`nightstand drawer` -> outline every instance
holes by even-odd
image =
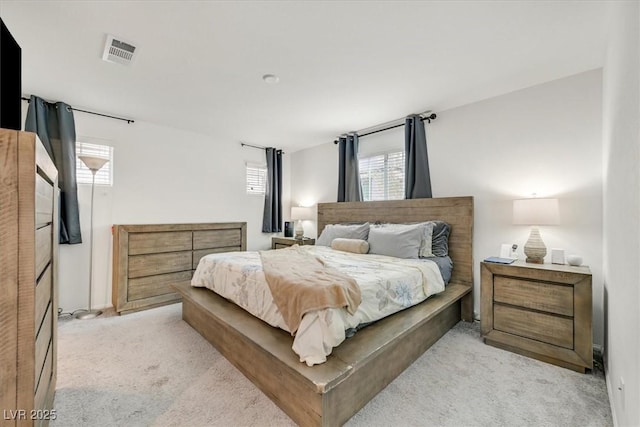
[[[573,316],[573,287],[556,284],[544,283],[507,277],[496,276],[494,279],[494,301],[517,306],[563,315],[568,316]]]
[[[289,247],[295,245],[305,246],[306,245],[315,245],[315,239],[309,238],[297,239],[290,237],[272,237],[272,249],[280,249]]]
[[[501,331],[555,345],[570,349],[574,349],[573,336],[574,338],[573,323],[573,319],[521,309],[513,307],[496,304],[494,307],[493,317],[494,329]]]

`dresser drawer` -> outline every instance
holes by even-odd
[[[532,281],[508,277],[496,276],[494,279],[494,301],[512,305],[568,316],[573,316],[573,287],[569,285],[553,284]]]
[[[190,281],[194,272],[190,271],[182,271],[178,272],[162,274],[129,279],[127,291],[128,301],[134,301],[175,292],[171,287],[172,284],[176,284]]]
[[[53,314],[53,310],[51,304],[50,304],[47,309],[43,323],[35,339],[35,368],[34,372],[36,385],[41,372],[45,363],[45,358],[50,347],[53,330],[53,322],[52,318]]]
[[[570,349],[574,347],[573,339],[574,335],[573,324],[573,319],[507,306],[495,304],[493,315],[494,329],[504,332]]]
[[[242,245],[242,234],[240,229],[222,229],[218,230],[203,230],[193,231],[193,250],[216,248],[234,248],[229,251],[238,250]]]
[[[192,251],[184,251],[182,252],[164,253],[154,254],[128,256],[129,278],[135,278],[154,275],[184,271],[190,271],[192,268]]]
[[[36,174],[35,181],[35,207],[36,229],[41,228],[44,226],[53,222],[54,192],[53,186],[43,178],[40,174]]]
[[[53,342],[50,342],[49,344],[44,362],[42,366],[36,366],[35,394],[34,401],[34,409],[45,409],[47,403],[46,399],[50,388],[50,382],[52,377],[53,365]]]
[[[53,276],[52,272],[53,268],[51,264],[49,265],[40,279],[37,284],[35,294],[35,314],[34,333],[37,333],[41,326],[52,298],[52,290]]]
[[[52,254],[53,242],[52,237],[53,227],[51,224],[39,229],[35,233],[36,245],[35,252],[36,274],[36,279],[40,277],[44,270],[52,259]]]

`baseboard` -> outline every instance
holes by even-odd
[[[603,358],[603,354],[604,356],[603,350],[603,346],[602,346],[598,344],[593,344],[593,351],[594,357],[598,357],[601,361]]]
[[[600,365],[601,368],[604,373],[604,363],[603,359],[604,355],[603,346],[602,346],[598,344],[593,344],[593,355],[594,365]]]
[[[92,310],[98,310],[103,312],[101,317],[106,317],[110,316],[117,315],[113,306],[111,305],[106,305],[104,306],[92,307]],[[70,316],[68,317],[72,317],[77,312],[86,311],[86,309],[80,308],[73,311],[65,311],[61,306],[58,310],[58,318],[65,317]]]
[[[611,383],[607,365],[606,360],[606,355],[603,358],[603,368],[609,401],[612,416],[613,426],[616,427],[619,425],[617,419],[615,411],[615,407],[613,403],[614,394],[613,393],[614,389]]]

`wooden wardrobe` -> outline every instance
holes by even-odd
[[[47,425],[49,420],[56,416],[52,410],[56,380],[57,326],[57,288],[56,284],[58,243],[58,173],[41,142],[33,133],[0,129],[0,380],[0,409],[3,415],[0,421],[1,425]]]

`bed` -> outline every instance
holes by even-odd
[[[209,290],[182,284],[174,286],[183,296],[183,319],[207,339],[234,365],[296,422],[301,425],[339,425],[345,422],[461,319],[472,321],[472,253],[473,199],[469,197],[374,202],[318,204],[318,230],[322,230],[326,224],[363,222],[406,223],[433,220],[443,220],[450,224],[449,254],[454,264],[451,279],[445,290],[417,305],[387,317],[361,330],[334,349],[325,363],[311,367],[300,362],[298,357],[291,349],[293,337],[285,331],[272,327],[252,316],[236,305]]]

